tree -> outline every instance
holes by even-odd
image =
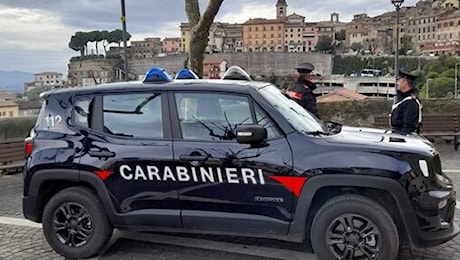
[[[455,83],[453,78],[439,77],[434,79],[430,82],[429,93],[429,97],[434,98],[451,98],[453,97],[454,89],[454,85]]]
[[[76,32],[71,38],[71,39],[68,45],[69,47],[70,48],[75,51],[80,51],[81,56],[82,58],[85,54],[86,44],[88,40],[86,33],[82,32]]]
[[[357,42],[353,42],[355,43],[352,43],[350,47],[353,51],[357,52],[363,49],[363,44]]]
[[[347,30],[344,29],[340,30],[341,31],[335,33],[335,39],[338,41],[344,41],[346,38],[346,31]]]
[[[110,32],[110,36],[108,42],[111,43],[117,43],[119,47],[121,46],[121,42],[123,42],[123,32],[121,29],[117,29],[115,30]],[[131,37],[131,36],[127,31],[126,34],[126,40],[129,41],[129,40]]]
[[[101,31],[99,31],[95,30],[95,31],[90,32],[88,37],[90,42],[95,42],[96,55],[98,55],[98,42],[104,41],[103,40],[103,35]]]
[[[205,49],[208,44],[208,38],[209,30],[224,0],[210,0],[203,14],[201,16],[199,5],[199,0],[185,0],[185,11],[187,15],[190,28],[190,42],[188,58],[189,58],[189,68],[196,72],[201,79],[203,75],[203,64]]]
[[[104,50],[105,54],[107,53],[107,49],[106,48],[110,42],[109,43],[110,33],[108,30],[104,30],[102,31],[101,32],[102,43]]]
[[[413,49],[413,45],[411,36],[405,35],[402,39],[402,45],[399,51],[399,54],[404,55],[408,54],[408,51],[411,51]]]
[[[333,44],[333,39],[329,36],[320,36],[317,44],[315,47],[315,51],[321,52],[328,53],[332,52],[334,48],[332,42]]]

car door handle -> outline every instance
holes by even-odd
[[[110,151],[89,151],[88,154],[92,157],[106,158],[110,157],[114,157],[115,155],[115,153]]]
[[[208,160],[208,156],[206,155],[180,155],[179,157],[181,161],[190,161],[188,162],[195,161],[204,161]]]

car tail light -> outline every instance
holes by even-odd
[[[32,153],[33,147],[33,139],[31,138],[27,138],[25,141],[25,157],[31,156],[29,155]]]

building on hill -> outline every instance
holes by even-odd
[[[172,37],[167,37],[163,39],[162,44],[162,52],[167,55],[171,55],[178,54],[182,51],[182,46],[181,39],[180,37],[176,37],[170,38]]]
[[[285,0],[278,0],[276,4],[276,18],[278,19],[282,19],[286,18],[288,12],[287,9],[288,6]]]
[[[433,54],[440,55],[460,55],[460,10],[448,10],[442,14],[437,17],[434,27],[436,30],[433,37],[430,42],[422,46],[421,47],[421,53],[427,55]]]
[[[7,90],[0,90],[0,101],[16,100],[15,99],[17,98],[17,94],[14,93],[14,92]]]
[[[66,83],[64,82],[62,73],[54,72],[44,72],[40,73],[34,74],[34,81],[32,82],[28,82],[24,83],[24,92],[26,93],[36,88],[42,87],[46,87],[50,88],[55,87],[61,87]]]
[[[77,59],[70,62],[68,66],[68,87],[80,87],[96,85],[104,83],[108,83],[112,82],[119,81],[123,78],[123,60],[115,58],[111,59],[107,58],[100,58],[96,59],[81,60]],[[132,76],[130,73],[130,77]]]
[[[254,18],[256,19],[251,19],[243,23],[243,48],[244,52],[285,52],[283,41],[284,41],[283,33],[284,31],[285,19],[276,19]]]
[[[0,118],[5,118],[18,117],[19,113],[18,103],[17,105],[15,102],[11,101],[7,100],[9,101],[0,101]]]
[[[317,103],[341,102],[348,101],[359,101],[367,99],[368,97],[364,95],[357,93],[354,91],[346,88],[340,87],[336,87],[336,88],[328,93],[321,96],[317,97]]]
[[[460,0],[434,0],[432,4],[433,9],[434,8],[438,7],[447,8],[460,8]]]
[[[134,58],[152,58],[163,52],[163,45],[161,39],[157,37],[153,37],[151,38],[145,38],[144,40],[138,41],[131,41],[131,47],[128,51],[132,54],[130,56]]]
[[[42,103],[38,101],[34,101],[19,100],[17,103],[19,111],[19,116],[35,116],[39,114]]]

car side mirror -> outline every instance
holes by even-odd
[[[327,122],[326,120],[325,125],[329,133],[333,133],[336,134],[341,132],[342,126],[342,125],[336,122],[328,121]]]
[[[267,137],[267,131],[263,126],[259,125],[252,124],[250,125],[241,125],[237,127],[235,133],[236,131],[237,142],[241,144],[249,144],[252,146],[263,146]]]

